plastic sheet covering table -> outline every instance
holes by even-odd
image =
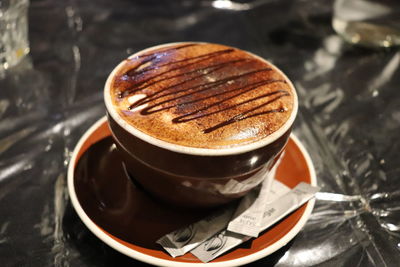
[[[29,12],[29,35],[31,52],[25,60],[0,78],[0,261],[2,266],[134,266],[141,264],[113,250],[99,240],[84,226],[71,206],[66,187],[66,168],[73,148],[82,134],[92,123],[105,114],[102,91],[106,77],[116,64],[134,52],[156,44],[178,41],[207,41],[235,46],[258,54],[273,62],[288,74],[297,88],[300,99],[300,111],[294,130],[309,151],[316,167],[319,184],[322,188],[311,218],[297,237],[284,248],[253,265],[299,266],[400,266],[400,53],[399,49],[373,50],[348,45],[332,30],[331,23],[333,1],[315,0],[197,1],[52,0],[32,0]]]

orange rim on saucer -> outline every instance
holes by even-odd
[[[148,263],[160,266],[179,266],[196,265],[203,264],[199,260],[189,253],[183,256],[175,258],[170,257],[161,247],[158,249],[149,249],[123,240],[121,236],[118,237],[111,234],[102,228],[88,216],[78,199],[75,187],[74,179],[75,167],[80,158],[89,147],[99,141],[111,135],[105,116],[97,122],[83,135],[75,148],[69,164],[68,173],[68,188],[71,201],[79,217],[84,223],[97,237],[110,246],[120,252],[130,257]],[[249,246],[234,249],[206,264],[216,266],[232,266],[241,265],[252,262],[269,255],[281,248],[294,238],[303,227],[308,219],[314,206],[315,200],[313,199],[306,204],[264,232],[257,238],[252,240]],[[316,186],[316,178],[313,165],[307,152],[297,138],[292,134],[287,145],[285,153],[275,175],[277,179],[292,188],[300,182],[305,182]]]

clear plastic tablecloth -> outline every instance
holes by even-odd
[[[23,61],[0,78],[0,266],[134,266],[142,264],[115,251],[96,238],[79,219],[70,203],[66,185],[66,170],[73,148],[84,131],[105,113],[102,91],[106,77],[116,64],[134,52],[156,44],[178,41],[207,41],[235,46],[258,54],[271,61],[287,73],[297,88],[300,100],[300,111],[294,129],[310,153],[317,171],[318,183],[322,188],[312,215],[305,227],[291,243],[272,255],[258,261],[253,265],[299,266],[400,266],[400,53],[399,49],[373,50],[347,45],[333,30],[331,25],[333,0],[271,0],[239,1],[231,4],[225,1],[197,1],[57,0],[31,0],[29,15],[29,35],[31,52]]]

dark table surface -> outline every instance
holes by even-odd
[[[116,64],[134,52],[156,44],[179,41],[207,41],[235,46],[258,54],[271,61],[287,73],[297,88],[300,100],[300,111],[294,130],[309,151],[314,162],[321,191],[336,194],[319,194],[313,214],[303,230],[289,245],[271,256],[258,261],[253,265],[300,266],[399,266],[400,256],[400,53],[397,49],[374,50],[357,47],[344,43],[331,27],[333,0],[285,0],[253,1],[254,5],[237,5],[237,10],[216,8],[212,1],[200,1],[54,0],[32,0],[29,15],[29,35],[31,50],[29,56],[0,79],[0,266],[136,266],[140,263],[114,251],[94,236],[80,220],[71,205],[66,186],[66,170],[73,148],[84,131],[106,112],[102,98],[102,90],[106,77]]]

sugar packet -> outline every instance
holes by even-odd
[[[305,203],[315,195],[315,193],[319,191],[319,188],[302,182],[300,183],[294,188],[280,197],[279,197],[266,206],[263,216],[261,231],[262,231],[268,228],[298,208]],[[235,233],[225,230],[216,234],[192,250],[191,253],[201,260],[203,262],[208,262],[214,259],[220,255],[246,241],[252,238],[251,237]]]
[[[172,232],[160,238],[157,242],[159,244],[173,257],[181,256],[190,251],[217,233],[225,229],[231,219],[236,207],[231,205],[223,210],[219,210],[210,216],[202,220]],[[265,184],[272,180],[272,190],[276,190],[270,194],[270,198],[274,196],[274,192],[279,193],[278,189],[287,187],[281,183],[272,179],[264,181]],[[244,197],[250,202],[254,202],[258,195],[259,190],[255,189]]]
[[[228,222],[233,214],[235,207],[231,205],[226,208],[222,210],[218,211],[202,220],[172,232],[160,238],[160,239],[155,242],[159,244],[173,257],[180,256],[195,248],[210,237],[217,233],[226,228]]]
[[[270,171],[268,178],[263,182],[259,191],[254,191],[243,197],[236,210],[231,220],[228,225],[228,229],[229,231],[244,235],[253,237],[257,237],[262,227],[261,223],[263,218],[263,214],[266,206],[271,200],[270,189],[275,176],[276,171],[282,156],[275,165]],[[255,198],[251,195],[256,193],[259,195]]]

